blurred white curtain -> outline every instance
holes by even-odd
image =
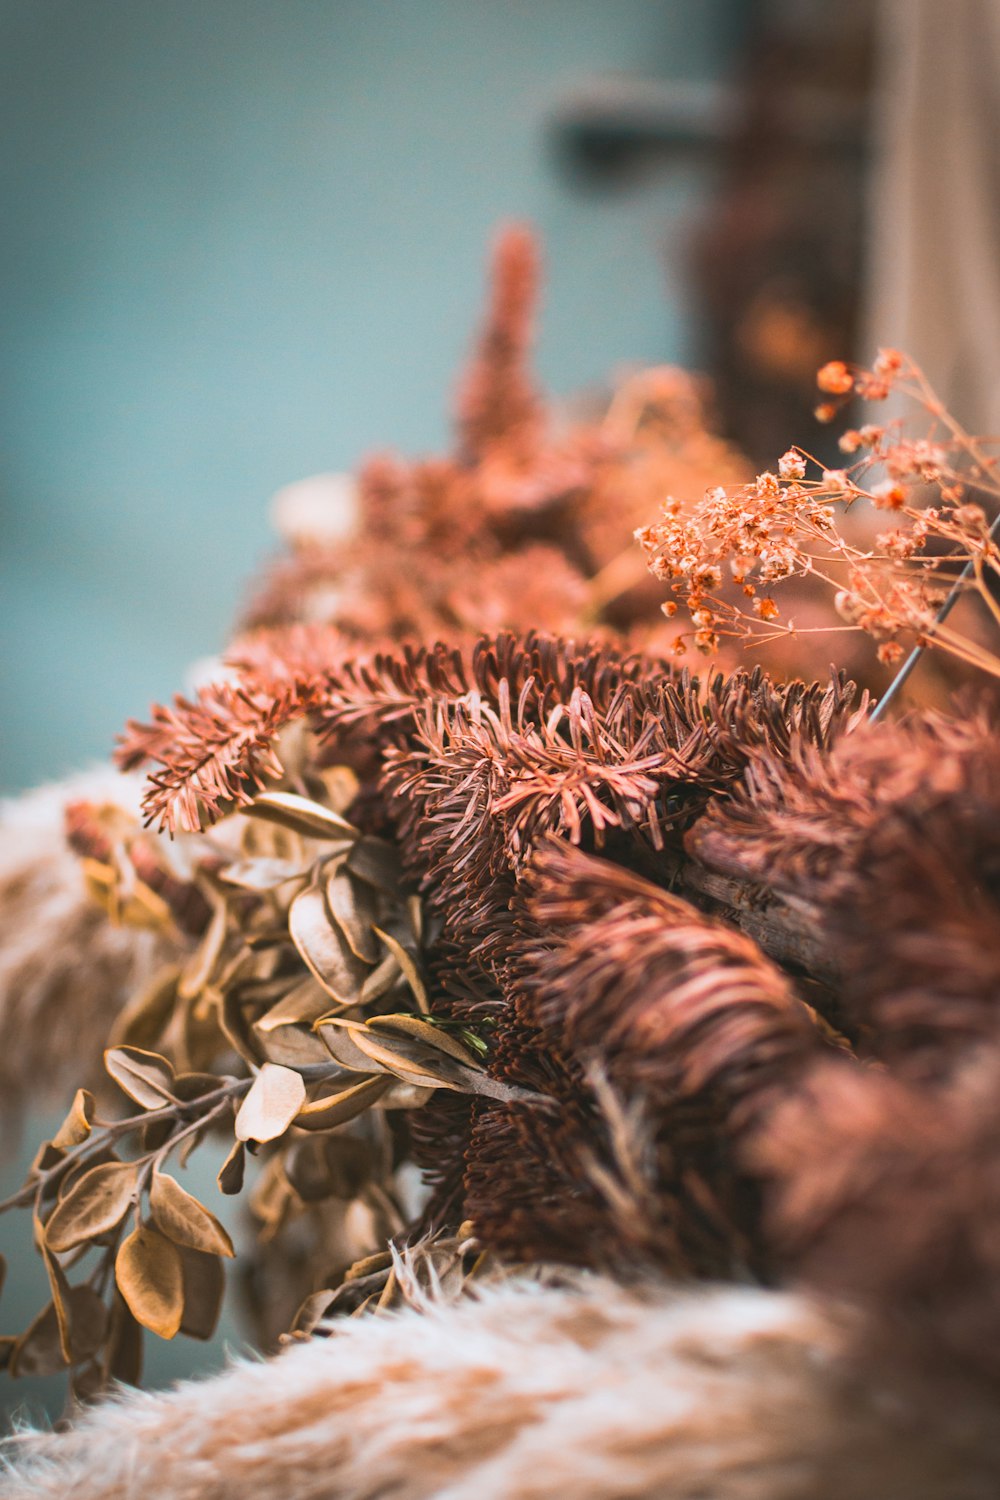
[[[880,0],[880,73],[876,93],[876,162],[874,174],[868,344],[899,347],[918,359],[936,388],[968,430],[1000,434],[1000,0]]]

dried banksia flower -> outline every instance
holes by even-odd
[[[960,721],[929,717],[894,725],[880,724],[844,738],[824,754],[800,745],[786,758],[762,756],[750,763],[743,787],[713,806],[686,837],[690,855],[724,876],[756,882],[811,908],[816,930],[836,972],[841,1005],[866,1030],[880,1055],[937,1073],[971,1045],[996,1036],[995,998],[1000,987],[1000,951],[996,939],[1000,914],[1000,751],[993,719],[976,712]]]

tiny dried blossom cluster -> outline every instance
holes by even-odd
[[[824,629],[862,630],[877,642],[879,660],[892,665],[904,654],[903,637],[936,646],[994,675],[1000,675],[997,652],[950,627],[938,615],[956,582],[981,598],[997,624],[1000,616],[993,592],[1000,575],[1000,552],[980,498],[1000,500],[1000,480],[987,441],[968,435],[945,409],[915,362],[887,349],[868,371],[832,361],[816,377],[827,399],[816,409],[819,420],[830,422],[849,399],[884,400],[893,392],[918,404],[927,425],[921,436],[907,436],[900,419],[848,429],[840,438],[840,450],[854,461],[842,468],[826,468],[796,446],[785,452],[775,468],[738,487],[711,487],[693,508],[670,496],[659,521],[635,531],[653,575],[669,584],[675,597],[662,606],[669,619],[686,607],[692,627],[675,637],[673,651],[682,655],[690,644],[708,656],[717,652],[723,636],[760,641],[795,632],[794,620],[783,621],[773,588],[791,578],[817,580],[832,593],[837,620]],[[892,522],[873,537],[843,521],[864,500]]]

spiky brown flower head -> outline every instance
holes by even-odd
[[[1000,1051],[994,1043],[970,1056],[945,1088],[931,1089],[883,1071],[829,1062],[818,1065],[778,1107],[743,1151],[746,1164],[765,1181],[765,1229],[781,1273],[865,1307],[867,1357],[887,1355],[913,1375],[932,1366],[943,1376],[989,1383],[994,1414],[1000,1371],[1000,1127],[996,1103],[1000,1078]]]
[[[515,225],[501,235],[495,254],[491,300],[468,373],[461,382],[454,454],[411,461],[380,453],[363,462],[356,482],[357,522],[352,532],[332,538],[301,530],[291,537],[293,556],[274,565],[256,592],[242,621],[247,628],[325,621],[366,646],[401,640],[424,642],[500,629],[544,629],[563,634],[629,631],[655,648],[662,624],[656,587],[645,572],[631,533],[665,491],[702,488],[709,479],[730,483],[746,477],[739,456],[713,434],[706,392],[695,379],[676,369],[651,369],[628,376],[608,403],[560,419],[538,392],[530,366],[538,255],[530,230]]]
[[[479,459],[499,441],[519,451],[536,445],[544,419],[542,404],[529,372],[539,285],[540,264],[536,237],[525,224],[509,224],[499,233],[493,249],[490,298],[473,359],[460,384],[456,402],[456,415],[461,454],[467,459]]]
[[[465,1210],[487,1242],[519,1256],[566,1256],[569,1226],[579,1235],[571,1258],[621,1268],[636,1254],[668,1270],[717,1274],[759,1254],[753,1187],[737,1168],[734,1147],[825,1044],[814,1019],[777,968],[746,938],[629,870],[551,840],[530,861],[516,894],[520,930],[508,963],[507,984],[514,1001],[509,1029],[520,1028],[522,1047],[509,1047],[501,1065],[504,1078],[540,1081],[538,1057],[559,1066],[559,1117],[554,1121],[526,1104],[480,1109],[467,1152]]]
[[[877,1053],[927,1076],[946,1075],[973,1045],[997,1038],[996,998],[1000,985],[1000,748],[993,714],[971,711],[962,719],[931,717],[867,726],[821,753],[797,744],[782,758],[765,752],[748,766],[743,787],[711,806],[685,838],[690,855],[719,874],[760,883],[809,907],[838,976],[839,1001]]]

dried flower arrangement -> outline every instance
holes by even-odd
[[[342,1314],[378,1311],[525,1267],[600,1271],[622,1283],[650,1277],[806,1285],[864,1308],[849,1368],[926,1391],[961,1390],[977,1473],[1000,1473],[987,1417],[997,1382],[996,1123],[1000,781],[996,732],[986,711],[871,725],[868,698],[844,678],[778,684],[757,667],[693,676],[662,658],[657,591],[621,557],[636,524],[652,568],[687,606],[696,648],[777,626],[771,584],[805,577],[836,589],[838,613],[888,649],[908,635],[998,676],[997,656],[941,619],[957,574],[998,614],[990,585],[1000,557],[978,496],[997,493],[989,454],[941,411],[913,364],[892,354],[869,372],[826,366],[819,385],[832,398],[914,390],[937,427],[916,443],[886,425],[845,435],[859,466],[812,480],[797,449],[756,481],[699,420],[695,387],[670,372],[630,380],[599,418],[557,433],[526,372],[536,269],[530,237],[511,230],[499,244],[491,311],[460,397],[457,453],[411,466],[379,459],[362,470],[358,532],[338,548],[308,542],[264,584],[218,681],[128,727],[117,754],[123,771],[150,765],[141,818],[111,801],[76,800],[66,809],[69,840],[108,919],[156,931],[162,967],[111,1019],[103,1065],[131,1112],[97,1102],[91,1078],[7,1207],[30,1207],[53,1298],[25,1331],[0,1343],[12,1374],[68,1368],[79,1401],[139,1375],[142,1334],[208,1336],[216,1320],[232,1243],[214,1214],[181,1186],[176,1172],[203,1142],[219,1152],[221,1192],[241,1193],[248,1156],[256,1159],[250,1209],[258,1230],[257,1311],[262,1339],[328,1333]],[[890,507],[898,529],[867,550],[842,534],[833,504]],[[694,475],[726,485],[648,525],[657,498]],[[935,505],[919,504],[916,482],[938,486]],[[863,484],[876,460],[888,470],[887,484]]]

